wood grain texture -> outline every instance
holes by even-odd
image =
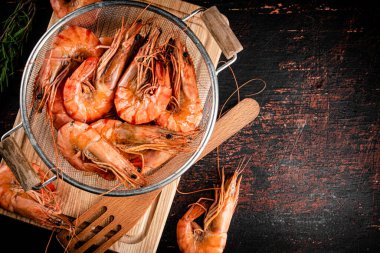
[[[215,5],[202,13],[201,17],[204,22],[206,26],[217,42],[223,53],[227,59],[231,58],[236,54],[242,51],[243,47],[234,33],[229,26],[228,22],[226,22],[225,18],[219,11]]]
[[[3,140],[0,144],[0,155],[2,156],[16,178],[17,180],[25,191],[29,191],[35,186],[39,185],[41,182],[37,174],[31,165],[21,149],[15,140],[12,136],[9,136]]]
[[[250,98],[246,98],[240,102],[235,106],[216,122],[214,130],[211,137],[204,150],[198,159],[198,161],[201,159],[228,139],[254,120],[259,114],[260,110],[259,104],[254,100]]]

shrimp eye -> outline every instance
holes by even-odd
[[[137,167],[137,170],[140,174],[142,170],[142,168],[138,167]]]
[[[183,54],[184,57],[188,57],[189,56],[188,52],[185,51]]]
[[[142,36],[139,34],[138,33],[135,37],[135,41],[137,41],[141,40]]]
[[[166,139],[172,139],[173,137],[173,135],[169,133],[169,134],[166,135]]]
[[[38,93],[40,94],[37,94],[36,98],[39,100],[41,100],[43,96],[42,93]]]
[[[132,174],[131,177],[133,179],[137,179],[137,176],[134,174]]]

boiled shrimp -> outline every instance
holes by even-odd
[[[48,104],[48,109],[47,107],[48,114],[51,118],[54,128],[58,130],[60,127],[69,122],[73,121],[73,120],[68,114],[64,106],[63,95],[63,90],[66,79],[64,79],[58,86],[53,102]]]
[[[102,0],[50,0],[51,5],[55,14],[58,18],[61,18],[73,11],[83,6],[98,2]]]
[[[148,174],[157,169],[165,163],[170,159],[174,157],[178,152],[179,151],[173,150],[155,150],[149,149],[151,150],[142,151],[141,156],[141,160],[140,167],[142,171],[140,172],[143,174]]]
[[[115,96],[115,108],[120,118],[132,124],[143,124],[155,120],[167,106],[170,100],[172,90],[170,84],[169,68],[163,62],[155,60],[155,50],[157,41],[161,31],[157,28],[150,33],[148,40],[141,48],[119,82]]]
[[[189,149],[188,145],[194,137],[197,132],[180,133],[167,130],[158,126],[150,125],[132,125],[128,123],[110,119],[101,119],[91,124],[91,127],[95,129],[100,135],[115,146],[136,166],[141,169],[141,173],[145,174],[157,168],[167,161],[180,151],[190,150]]]
[[[10,212],[12,212],[28,218],[43,226],[51,228],[64,228],[68,229],[71,225],[69,219],[61,213],[59,206],[59,201],[56,194],[54,193],[55,187],[49,184],[48,186],[38,191],[30,190],[32,191],[25,192],[18,183],[8,166],[5,163],[0,166],[0,207]],[[37,165],[33,164],[31,165],[38,173],[43,181],[44,178],[42,175],[41,170]]]
[[[151,149],[146,149],[148,150],[144,150],[137,152],[132,151],[132,153],[124,153],[128,158],[134,166],[136,166],[140,172],[144,175],[149,175],[164,164],[170,159],[174,157],[174,156],[179,152],[175,150],[167,151],[163,151]],[[128,149],[127,152],[129,151]]]
[[[60,32],[55,38],[51,48],[46,55],[36,82],[35,93],[36,97],[41,100],[39,104],[39,111],[43,108],[47,102],[53,103],[56,90],[62,80],[66,78],[73,68],[78,66],[76,65],[90,56],[99,57],[103,51],[99,46],[100,42],[96,35],[91,30],[76,26],[69,26],[69,27]]]
[[[240,175],[241,171],[237,170],[225,183],[224,172],[222,175],[222,182],[220,188],[215,190],[215,199],[213,203],[210,207],[204,219],[204,226],[203,228],[194,221],[196,219],[206,212],[205,201],[201,199],[191,207],[179,221],[177,225],[177,240],[180,251],[184,253],[213,253],[215,252],[222,253],[225,247],[227,238],[227,234],[233,214],[237,205],[241,179]]]
[[[72,166],[79,170],[95,173],[101,177],[107,180],[115,180],[115,176],[112,171],[108,170],[108,168],[104,168],[94,163],[84,155],[82,153],[79,149],[72,144],[70,137],[69,127],[63,127],[66,125],[72,123],[67,123],[59,128],[57,139],[57,146],[61,153]]]
[[[87,159],[97,166],[95,171],[94,167],[90,167],[89,170],[97,173],[106,179],[111,179],[107,177],[110,173],[114,174],[117,179],[124,184],[128,183],[135,187],[143,186],[146,185],[146,181],[142,175],[137,170],[118,150],[103,138],[101,136],[97,131],[85,123],[75,121],[66,124],[59,129],[57,139],[57,145],[62,154],[72,166],[80,170],[84,170],[88,168],[82,167],[83,161],[83,157]]]
[[[97,112],[97,107],[89,107],[84,103],[82,101],[78,101],[77,94],[87,93],[91,94],[94,89],[90,82],[94,77],[96,68],[100,58],[94,57],[89,57],[81,64],[67,80],[64,86],[63,93],[64,106],[69,116],[74,119],[80,119],[84,118],[84,122],[92,120],[92,117],[87,117],[87,111],[93,110]],[[95,101],[90,94],[88,97],[90,102]],[[102,95],[101,92],[96,92],[96,94]],[[82,95],[80,98],[85,98],[87,97]],[[83,116],[82,112],[86,112]],[[96,103],[98,104],[103,105],[100,103]],[[98,117],[98,114],[95,116]]]
[[[125,144],[135,145],[146,144],[157,144],[157,147],[163,146],[167,146],[168,149],[175,149],[190,142],[196,132],[190,133],[178,133],[162,128],[158,126],[150,125],[134,125],[124,122],[118,120],[108,119],[101,119],[89,125],[110,142],[116,145]]]
[[[175,67],[173,67],[173,75],[179,75],[180,84],[174,86],[173,93],[176,97],[177,103],[178,105],[173,109],[164,111],[156,120],[157,124],[171,130],[184,132],[191,131],[197,128],[202,118],[203,109],[201,103],[197,86],[195,70],[193,63],[187,50],[180,40],[175,40],[175,46],[174,55],[172,63]],[[176,76],[172,79],[178,79]],[[173,83],[177,84],[178,82]]]
[[[74,119],[83,122],[92,122],[100,118],[111,110],[113,103],[115,88],[124,68],[126,64],[132,56],[134,47],[138,43],[139,33],[142,26],[141,21],[137,21],[128,31],[123,27],[118,31],[109,49],[103,54],[101,58],[91,57],[85,60],[79,68],[75,70],[71,77],[67,81],[64,88],[64,103],[67,113]]]
[[[106,36],[102,36],[104,37],[99,37],[99,39],[102,45],[106,47],[112,46],[111,45],[114,39],[114,37]]]

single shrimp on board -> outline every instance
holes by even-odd
[[[33,190],[25,192],[21,187],[7,165],[4,162],[0,167],[0,207],[10,212],[15,213],[32,220],[43,226],[51,228],[60,228],[67,229],[71,227],[72,225],[68,218],[61,213],[58,197],[56,194],[54,185],[50,184],[46,187],[38,191]],[[36,164],[32,164],[32,166],[38,173],[42,181],[45,179],[41,170]]]
[[[178,38],[175,41],[174,57],[171,56],[173,68],[173,76],[179,75],[179,78],[175,77],[172,80],[180,80],[173,83],[173,92],[175,100],[177,100],[177,106],[169,110],[165,110],[156,120],[157,124],[173,131],[186,132],[196,129],[202,118],[202,114],[203,110],[199,96],[194,65],[186,48],[180,41]]]
[[[168,105],[172,93],[169,70],[168,66],[164,63],[155,59],[157,52],[155,52],[158,38],[162,31],[157,28],[153,28],[146,43],[142,46],[132,62],[118,83],[114,101],[116,110],[120,118],[131,124],[141,124],[150,122],[156,119]]]
[[[106,179],[113,179],[109,177],[111,173],[123,184],[127,184],[128,183],[135,187],[143,186],[147,183],[145,179],[137,170],[130,161],[123,156],[116,148],[103,138],[101,136],[97,131],[85,123],[75,121],[66,124],[59,129],[57,139],[57,145],[62,154],[73,167],[80,170],[87,170],[87,167],[82,167],[84,158],[88,159],[92,164],[96,165],[96,170],[92,166],[88,169],[99,174],[101,176]]]
[[[58,18],[61,18],[73,11],[81,7],[97,2],[102,1],[100,0],[50,0],[51,5],[53,10],[55,14]]]
[[[135,47],[141,39],[139,33],[142,27],[142,22],[139,20],[132,25],[132,27],[128,30],[123,26],[117,33],[112,43],[107,51],[102,55],[100,59],[96,57],[91,57],[85,60],[80,67],[76,69],[72,75],[68,78],[64,88],[64,105],[69,116],[76,120],[89,123],[101,118],[105,114],[109,112],[113,106],[113,102],[116,85],[124,69],[126,64],[132,56]]]
[[[222,171],[222,182],[220,188],[215,190],[215,199],[208,211],[204,219],[204,224],[203,228],[194,221],[196,219],[206,212],[205,200],[201,199],[196,203],[194,203],[181,219],[177,222],[177,241],[179,248],[182,253],[222,253],[225,247],[227,238],[227,234],[233,214],[237,205],[241,179],[239,168],[226,182]]]
[[[77,26],[69,26],[58,34],[53,41],[51,49],[47,53],[37,78],[34,93],[37,99],[41,99],[38,109],[40,110],[45,106],[47,102],[53,103],[56,90],[62,80],[66,78],[73,68],[77,67],[78,63],[91,56],[98,57],[103,53],[103,49],[99,48],[100,42],[96,35],[90,30]]]

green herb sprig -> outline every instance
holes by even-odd
[[[11,15],[4,21],[3,26],[3,32],[0,37],[1,48],[0,57],[0,94],[9,86],[9,82],[10,78],[14,75],[15,71],[15,67],[16,61],[22,54],[24,44],[28,36],[29,32],[31,28],[32,20],[35,14],[35,4],[33,0],[20,0],[15,9]]]

